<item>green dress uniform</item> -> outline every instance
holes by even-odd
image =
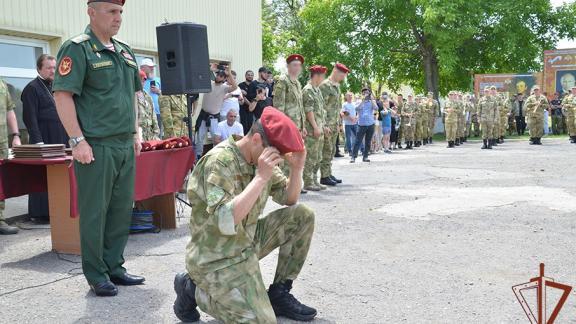
[[[160,131],[158,125],[157,119],[154,113],[153,102],[153,98],[144,91],[138,93],[138,115],[139,126],[142,131],[142,140],[145,141],[155,140],[159,139]]]
[[[10,96],[7,85],[1,78],[0,81],[0,159],[8,159],[8,149],[9,147],[8,142],[9,138],[7,122],[7,113],[15,109],[15,105]],[[0,199],[0,222],[5,221],[4,213],[5,205],[5,201]]]
[[[175,137],[188,136],[187,126],[183,119],[187,116],[187,99],[185,95],[176,95],[164,96],[165,95],[159,97],[159,104],[164,133],[164,139]]]
[[[255,176],[255,168],[245,160],[233,138],[229,138],[208,152],[198,163],[192,172],[188,188],[189,201],[193,206],[190,223],[191,238],[186,250],[186,264],[188,274],[196,285],[195,299],[200,309],[225,323],[276,323],[276,318],[262,280],[258,261],[279,247],[279,254],[274,283],[296,279],[305,262],[314,229],[314,212],[304,205],[300,204],[282,208],[272,212],[264,218],[260,218],[269,197],[279,204],[284,204],[287,198],[287,179],[279,168],[275,168],[273,175],[247,216],[239,223],[234,225],[233,210],[233,199],[245,189]]]
[[[321,178],[327,178],[333,176],[332,171],[332,163],[336,150],[336,141],[341,127],[340,124],[339,114],[342,108],[340,87],[339,84],[333,82],[329,79],[325,79],[319,87],[324,98],[325,122],[325,126],[331,129],[331,134],[324,134],[324,141],[322,149],[322,155],[320,165]]]
[[[303,175],[304,187],[315,186],[320,187],[318,180],[318,172],[320,168],[320,164],[322,157],[322,151],[324,140],[325,112],[324,107],[325,103],[319,87],[316,87],[309,83],[303,88],[303,104],[305,113],[313,112],[315,121],[319,129],[321,129],[322,133],[319,138],[314,138],[314,129],[306,118],[305,126],[307,130],[307,136],[305,139],[305,143],[307,154]]]
[[[548,101],[545,96],[541,95],[538,96],[532,95],[528,97],[525,105],[526,107],[526,114],[528,122],[530,137],[533,139],[539,139],[543,136],[544,130],[544,112],[548,107]]]
[[[94,160],[89,164],[74,163],[78,189],[78,198],[82,261],[84,274],[90,285],[109,280],[110,276],[116,277],[125,274],[123,253],[128,238],[134,192],[135,156],[133,145],[136,131],[135,95],[142,87],[134,54],[128,45],[113,38],[114,51],[106,48],[93,33],[89,25],[84,33],[65,42],[58,53],[57,69],[53,86],[53,91],[63,91],[72,93],[78,120],[84,137],[92,148]]]

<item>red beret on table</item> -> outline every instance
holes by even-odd
[[[323,74],[327,72],[327,68],[321,65],[315,65],[309,68],[309,70],[310,72],[315,73]]]
[[[126,0],[88,0],[88,4],[96,2],[105,2],[115,4],[122,6],[124,5]]]
[[[269,106],[264,109],[260,119],[260,122],[267,138],[268,144],[278,149],[281,154],[284,154],[294,152],[301,152],[305,150],[304,143],[300,131],[293,121],[283,113],[274,107]]]
[[[345,65],[341,63],[336,63],[335,66],[335,68],[342,72],[347,73],[351,72],[350,71],[350,69]]]
[[[304,63],[304,59],[302,55],[298,54],[293,54],[289,56],[288,56],[286,60],[287,64],[289,64],[293,61],[297,60],[301,62],[302,64]]]

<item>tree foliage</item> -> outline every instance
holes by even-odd
[[[279,21],[274,32],[279,55],[295,50],[304,55],[310,64],[322,64],[330,66],[337,60],[347,64],[353,71],[349,78],[349,85],[352,90],[358,90],[362,85],[374,82],[385,83],[393,90],[405,84],[419,91],[447,92],[452,89],[469,89],[471,75],[478,73],[503,73],[540,71],[542,67],[542,50],[554,48],[559,38],[576,36],[575,4],[570,4],[554,9],[548,0],[449,0],[273,0],[270,7]]]

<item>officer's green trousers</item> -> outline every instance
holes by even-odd
[[[324,135],[322,134],[319,138],[315,138],[311,135],[314,135],[309,133],[305,140],[305,145],[307,153],[305,165],[303,175],[304,187],[313,185],[318,182],[318,172],[320,167],[320,163],[322,156],[322,149],[324,141]]]
[[[83,272],[89,284],[94,284],[108,280],[110,276],[119,276],[126,271],[122,266],[124,262],[123,253],[128,237],[131,220],[133,201],[135,169],[135,159],[133,147],[126,145],[122,147],[107,146],[106,144],[91,144],[95,161],[85,166],[75,161],[75,171],[78,189],[78,204],[80,215],[80,230],[82,261]]]

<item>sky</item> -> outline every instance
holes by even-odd
[[[557,45],[557,48],[560,49],[572,48],[576,48],[576,40],[565,39],[561,39]],[[552,5],[555,6],[559,6],[563,4],[564,3],[571,3],[575,1],[576,1],[576,0],[551,0]]]

